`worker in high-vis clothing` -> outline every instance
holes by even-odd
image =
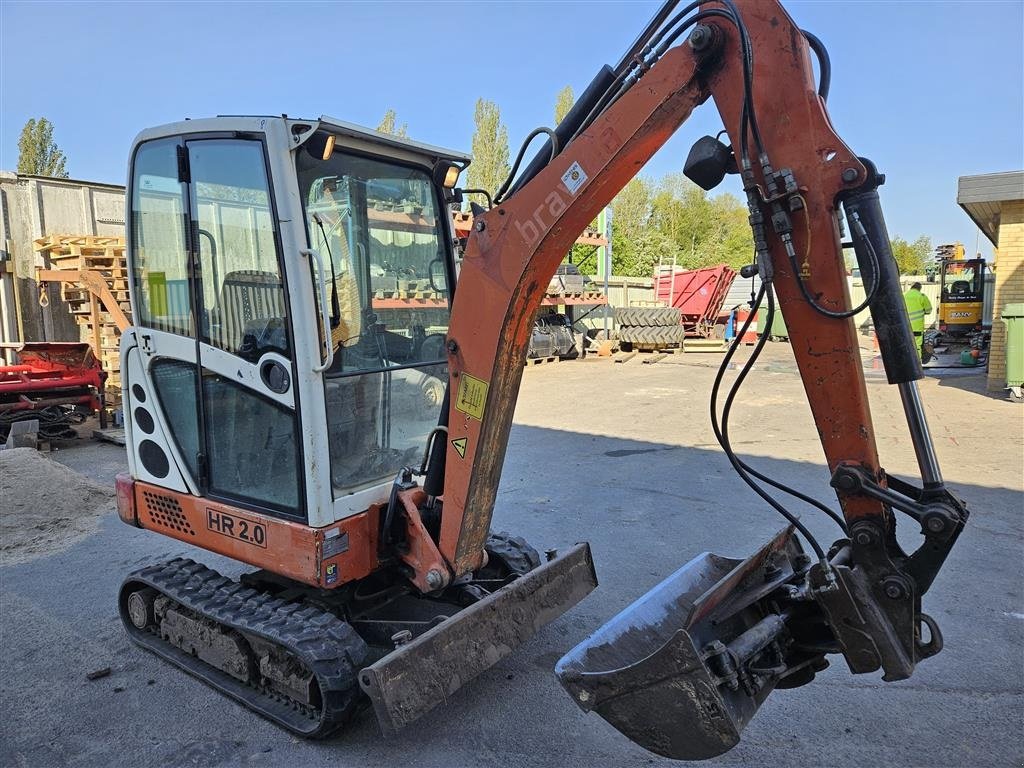
[[[908,313],[913,334],[915,338],[922,361],[924,360],[923,337],[925,326],[925,317],[933,310],[929,298],[921,292],[921,283],[915,282],[905,294],[904,298]]]

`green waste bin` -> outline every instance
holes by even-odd
[[[777,304],[773,316],[772,326],[769,332],[769,337],[773,339],[789,339],[788,331],[780,309]],[[766,305],[763,305],[758,312],[757,323],[757,331],[759,335],[764,333],[768,314]]]
[[[1006,364],[1007,386],[1019,389],[1024,383],[1024,303],[1007,304],[1003,309],[1001,319],[1006,325]]]

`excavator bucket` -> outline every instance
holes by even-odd
[[[706,759],[722,754],[737,744],[741,731],[784,673],[781,644],[786,640],[786,620],[768,609],[765,598],[794,576],[794,569],[805,562],[790,526],[744,561],[705,553],[692,560],[604,625],[559,661],[555,674],[582,710],[595,712],[637,744],[661,756],[684,760]]]
[[[361,686],[372,702],[382,731],[387,735],[395,732],[450,698],[455,691],[508,655],[543,627],[580,601],[598,585],[589,545],[583,542],[540,566],[448,619],[361,671],[359,678]]]

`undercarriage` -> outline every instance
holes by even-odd
[[[402,688],[402,702],[393,702],[387,680],[406,663],[421,665],[425,653],[440,674],[450,665],[464,683],[505,653],[480,642],[480,660],[458,647],[460,635],[474,634],[460,614],[466,608],[495,600],[513,600],[523,603],[521,634],[528,637],[543,621],[536,621],[551,606],[528,606],[531,593],[548,594],[523,580],[518,591],[511,585],[533,571],[536,577],[553,566],[581,564],[594,578],[588,550],[581,546],[541,570],[541,557],[524,539],[500,532],[488,538],[486,565],[434,594],[417,595],[397,569],[386,569],[336,590],[317,589],[265,571],[249,572],[236,582],[199,563],[181,558],[135,571],[123,583],[118,601],[122,619],[132,640],[293,733],[308,738],[324,738],[338,731],[367,700],[359,684],[367,689],[385,731],[394,730],[437,704],[438,682],[425,677],[420,686]]]

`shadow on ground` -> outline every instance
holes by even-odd
[[[61,554],[0,570],[0,640],[5,658],[0,687],[0,764],[19,766],[127,766],[150,765],[253,766],[637,766],[672,765],[635,747],[595,716],[583,714],[561,690],[551,672],[557,658],[685,561],[706,550],[737,556],[748,554],[782,526],[734,476],[724,456],[716,451],[517,425],[513,430],[493,527],[526,535],[538,548],[563,547],[583,538],[591,541],[601,585],[588,599],[439,708],[389,741],[382,740],[370,713],[364,713],[342,737],[323,743],[301,742],[128,643],[115,612],[115,593],[126,572],[157,559],[187,554],[235,576],[240,566],[152,533],[128,528],[111,515],[96,534]],[[1024,757],[1018,731],[1024,712],[1022,553],[1021,494],[1006,488],[965,485],[956,488],[971,503],[973,518],[924,604],[945,633],[946,649],[905,682],[884,685],[877,675],[852,677],[839,660],[810,687],[774,693],[745,732],[743,743],[713,764],[757,766],[1010,765]],[[749,457],[758,468],[803,490],[828,498],[825,469],[810,463]],[[61,456],[68,465],[95,468],[105,482],[118,466],[107,449],[84,446]],[[826,544],[838,533],[832,522],[808,512],[805,521]],[[85,673],[110,666],[113,674],[90,683]]]

